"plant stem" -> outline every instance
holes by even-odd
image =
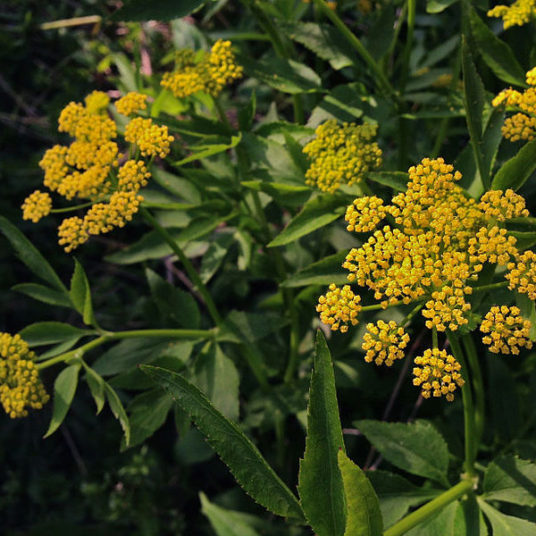
[[[506,287],[510,283],[507,281],[502,281],[504,282],[492,283],[494,284],[483,285],[479,287],[475,287],[473,288],[473,292],[478,292],[492,290]]]
[[[402,71],[400,85],[400,93],[404,94],[409,72],[409,62],[412,48],[416,11],[416,0],[407,0],[407,33],[405,47],[403,52]]]
[[[51,209],[50,213],[52,214],[59,213],[64,213],[69,212],[80,209],[85,208],[92,205],[94,203],[91,201],[89,202],[80,204],[68,207],[63,208]]]
[[[401,536],[414,527],[421,523],[446,506],[472,490],[474,485],[472,479],[464,479],[428,503],[411,513],[383,532],[383,536]]]
[[[222,319],[208,290],[190,261],[183,251],[166,229],[161,226],[147,209],[142,206],[140,211],[145,220],[155,229],[170,247],[177,256],[184,267],[189,277],[194,284],[197,290],[202,297],[212,318],[216,325],[220,326]]]
[[[475,460],[478,447],[477,441],[475,419],[475,413],[468,367],[464,355],[457,338],[452,332],[448,332],[448,339],[454,356],[461,366],[465,382],[462,388],[462,393],[464,412],[465,457],[464,466],[467,475],[471,477],[475,476]]]
[[[485,417],[485,395],[483,379],[480,365],[474,341],[470,334],[467,334],[462,337],[462,343],[466,353],[471,372],[472,381],[475,397],[475,403],[476,409],[475,414],[476,438],[477,444],[481,439],[484,427]]]
[[[213,338],[215,334],[214,330],[175,329],[174,329],[149,329],[145,330],[138,330],[114,332],[106,332],[101,336],[79,347],[39,363],[36,366],[37,369],[44,369],[59,363],[64,362],[76,358],[80,358],[89,351],[108,342],[124,339],[133,338],[173,338],[183,340]]]
[[[58,29],[72,26],[76,26],[88,24],[96,24],[101,23],[102,17],[98,15],[90,15],[92,16],[74,17],[76,18],[64,19],[43,23],[38,27],[42,30]]]
[[[398,95],[386,77],[378,64],[361,42],[349,29],[346,25],[340,18],[336,12],[329,8],[324,0],[314,0],[315,4],[324,15],[334,24],[341,34],[357,52],[374,73],[376,78],[375,81],[378,86],[393,97],[398,101]]]

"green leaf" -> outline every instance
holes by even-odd
[[[501,456],[493,461],[487,468],[484,475],[483,488],[485,500],[494,500],[503,501],[515,504],[530,506],[536,506],[536,464],[527,460],[523,460],[513,456]]]
[[[367,50],[372,56],[377,61],[381,60],[390,49],[393,43],[393,39],[395,36],[395,9],[394,5],[390,3],[382,5],[380,14],[375,23],[368,30],[365,45]],[[353,54],[354,60],[358,58],[357,54]]]
[[[315,197],[308,201],[300,212],[294,217],[277,237],[268,244],[268,247],[282,246],[293,242],[299,238],[327,225],[340,217],[346,211],[346,204],[341,198],[331,195]]]
[[[79,370],[81,366],[80,363],[76,363],[63,369],[57,377],[54,384],[54,393],[52,417],[47,431],[43,438],[47,438],[55,432],[61,424],[66,416],[75,394],[78,383]]]
[[[435,14],[439,13],[443,11],[455,3],[460,0],[427,0],[426,5],[426,12],[431,14]]]
[[[52,321],[34,323],[26,327],[18,333],[31,347],[52,344],[67,341],[76,341],[85,336],[94,334],[93,331],[81,329],[64,323]]]
[[[109,384],[105,382],[104,387],[105,395],[111,410],[114,416],[119,422],[124,434],[124,440],[127,447],[130,445],[130,425],[128,417],[123,405],[116,392]]]
[[[433,498],[442,493],[442,490],[430,488],[420,488],[401,476],[390,472],[377,470],[367,472],[367,475],[373,486],[380,502],[380,509],[382,514],[384,526],[388,527],[392,525],[406,514],[411,507],[417,506]]]
[[[509,231],[508,234],[516,238],[516,248],[521,251],[523,251],[532,247],[536,244],[536,231]]]
[[[92,396],[95,402],[97,409],[97,415],[101,412],[104,406],[105,402],[105,383],[102,377],[98,374],[90,367],[84,362],[82,362],[84,368],[86,372],[86,380]]]
[[[367,175],[367,179],[389,187],[396,191],[401,192],[405,192],[407,189],[407,185],[409,178],[408,174],[405,172],[401,172],[397,171],[391,172],[384,171],[382,172],[371,172]]]
[[[91,325],[95,326],[96,322],[93,311],[90,286],[83,267],[75,257],[75,269],[71,280],[70,295],[71,300],[78,312],[82,315],[83,321],[86,325]]]
[[[230,233],[221,232],[210,243],[208,248],[201,261],[201,266],[198,274],[205,285],[215,274],[222,264],[226,256],[234,241],[233,235]]]
[[[175,287],[166,281],[148,267],[145,272],[150,287],[152,298],[165,320],[170,319],[177,325],[184,328],[193,329],[197,329],[200,324],[200,312],[197,304],[192,295]]]
[[[370,107],[367,102],[367,99],[360,93],[360,84],[352,84],[340,85],[333,88],[314,109],[307,124],[310,127],[315,127],[327,119],[331,118],[335,118],[341,121],[354,122],[357,118],[361,118]]]
[[[473,39],[483,59],[497,77],[509,84],[521,86],[526,86],[525,81],[525,73],[509,46],[495,35],[480,18],[474,9],[470,7],[470,15],[471,31]]]
[[[275,182],[268,182],[260,180],[241,181],[241,185],[252,190],[265,192],[284,206],[291,206],[302,205],[311,197],[311,188],[304,186]]]
[[[239,129],[242,131],[247,131],[251,130],[254,122],[257,105],[256,94],[253,90],[250,99],[245,106],[238,109],[238,117]]]
[[[9,241],[22,262],[36,275],[61,292],[67,294],[67,290],[54,270],[48,262],[22,232],[4,217],[0,215],[0,230]]]
[[[346,525],[344,536],[381,536],[383,528],[382,516],[379,505],[378,498],[370,482],[363,471],[347,457],[343,450],[338,450],[338,465],[342,476],[346,501]]]
[[[494,508],[479,498],[479,505],[491,524],[493,536],[536,536],[536,523],[519,518],[504,514]]]
[[[307,433],[304,457],[300,462],[298,489],[303,510],[308,521],[317,536],[343,536],[346,523],[346,511],[343,482],[337,459],[338,451],[345,449],[339,415],[333,367],[328,346],[321,331],[317,331],[312,375],[310,387],[307,420]]]
[[[232,360],[226,356],[218,345],[211,344],[207,350],[199,354],[195,364],[195,385],[206,395],[217,410],[230,420],[237,421],[239,414],[239,377],[238,372]]]
[[[210,502],[204,493],[199,494],[203,513],[208,519],[217,536],[259,536],[259,533],[245,521],[249,517],[241,513],[225,509]]]
[[[339,284],[347,283],[347,273],[342,269],[342,265],[349,251],[345,250],[335,254],[327,256],[320,260],[300,270],[284,281],[280,286],[288,288],[298,287],[312,285],[328,285],[332,283]]]
[[[411,530],[405,533],[408,536],[429,536],[433,535],[448,536],[458,536],[465,535],[469,536],[470,533],[466,532],[463,514],[460,504],[456,501],[449,504],[440,510],[430,518],[421,523]],[[477,536],[472,534],[470,536]]]
[[[347,43],[333,26],[309,22],[296,21],[288,22],[278,21],[278,26],[292,39],[303,45],[321,58],[328,61],[334,70],[338,70],[353,65],[355,61],[355,55],[350,53],[348,47]]]
[[[304,64],[293,60],[276,57],[268,59],[254,59],[245,56],[241,56],[237,59],[250,76],[257,79],[275,89],[285,93],[296,94],[307,92],[317,92],[322,90],[320,77],[310,68]]]
[[[464,92],[464,105],[466,113],[466,120],[470,136],[476,163],[478,169],[483,183],[487,189],[489,185],[489,169],[485,169],[480,155],[483,127],[483,114],[485,98],[484,86],[473,62],[472,56],[469,47],[465,38],[462,38],[462,61]]]
[[[72,307],[72,304],[67,294],[37,283],[23,283],[12,286],[11,289],[26,295],[38,301],[53,305],[64,307]]]
[[[445,441],[436,429],[428,421],[417,421],[413,423],[392,423],[369,420],[361,420],[353,424],[365,435],[370,442],[384,457],[388,461],[394,465],[410,473],[432,479],[448,487],[449,483],[447,479],[448,459],[448,450]]]
[[[133,398],[128,407],[130,431],[130,441],[128,446],[133,447],[143,442],[154,434],[165,422],[168,414],[173,405],[173,401],[170,396],[159,388],[143,392],[143,393]]]
[[[273,513],[285,517],[293,517],[303,521],[303,513],[297,499],[267,463],[253,443],[246,437],[236,424],[224,417],[210,402],[202,392],[178,374],[156,367],[144,365],[140,368],[166,390],[180,407],[188,413],[198,428],[206,437],[208,442],[231,471],[236,480],[253,499]]]
[[[226,151],[237,146],[240,142],[242,138],[242,134],[240,132],[238,136],[232,136],[229,144],[216,144],[201,146],[191,146],[190,148],[193,152],[193,154],[179,161],[172,163],[173,167],[180,167],[188,163],[212,156]]]
[[[184,17],[201,8],[206,2],[206,0],[160,0],[157,2],[148,2],[144,0],[129,0],[123,7],[118,10],[111,16],[111,20],[116,21],[145,21],[152,20],[167,21]]]
[[[510,188],[517,191],[528,179],[536,169],[536,159],[534,156],[536,153],[536,139],[527,143],[518,151],[516,155],[503,164],[494,177],[491,186],[495,190],[504,190]]]

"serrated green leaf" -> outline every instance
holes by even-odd
[[[4,217],[0,215],[0,230],[9,241],[20,259],[33,273],[48,283],[62,293],[67,294],[67,290],[52,267],[37,249],[26,237],[22,232]]]
[[[67,294],[50,288],[44,285],[33,283],[22,283],[13,286],[11,289],[26,295],[36,300],[52,305],[71,308],[72,304]]]
[[[361,420],[353,424],[363,433],[374,447],[392,464],[412,474],[429,478],[442,484],[448,486],[447,472],[448,468],[448,450],[445,441],[436,429],[426,421],[417,421],[413,423],[390,423],[381,421]]]
[[[491,524],[493,536],[536,536],[536,523],[532,522],[516,517],[504,514],[491,506],[479,498],[479,505]]]
[[[237,421],[239,414],[239,377],[238,372],[232,360],[223,353],[218,344],[211,344],[207,350],[200,353],[196,360],[195,367],[195,384],[209,399],[216,409],[220,411],[223,415],[233,421]]]
[[[312,285],[328,285],[332,283],[339,284],[347,283],[347,274],[341,266],[349,251],[345,250],[326,257],[319,261],[315,262],[299,271],[284,281],[280,286],[290,288]]]
[[[532,506],[536,506],[536,464],[532,462],[518,458],[514,456],[501,456],[493,461],[487,468],[484,475],[483,488],[485,500],[497,500],[521,505]]]
[[[311,379],[307,417],[307,432],[304,458],[300,460],[299,481],[298,487],[302,508],[309,523],[318,536],[343,536],[346,524],[346,511],[343,482],[337,459],[338,451],[345,449],[339,415],[333,367],[328,346],[321,331],[317,331],[312,375]]]
[[[91,325],[95,326],[96,322],[93,311],[91,293],[89,282],[86,275],[83,267],[75,257],[75,269],[71,281],[71,285],[69,294],[72,302],[78,312],[82,315],[83,321],[86,325]]]
[[[429,536],[433,535],[448,536],[458,536],[470,534],[460,530],[460,521],[463,527],[463,513],[460,505],[457,501],[449,504],[430,518],[422,522],[414,528],[405,533],[408,536]]]
[[[321,58],[329,62],[333,69],[338,70],[354,64],[355,60],[355,55],[349,53],[347,43],[333,26],[310,22],[296,21],[278,21],[278,25],[287,33],[289,37],[303,45]]]
[[[64,368],[57,377],[54,384],[54,389],[53,408],[51,420],[48,429],[43,438],[47,438],[56,431],[63,421],[71,405],[78,383],[79,370],[81,366],[79,362]]]
[[[199,494],[203,513],[208,519],[217,536],[259,536],[258,532],[245,521],[248,517],[244,514],[225,509],[210,502],[204,493]]]
[[[104,382],[104,392],[110,408],[114,416],[119,422],[124,434],[124,440],[127,447],[130,445],[130,425],[128,417],[123,405],[116,392],[108,383]]]
[[[110,18],[115,21],[146,21],[151,20],[168,21],[181,18],[186,16],[201,8],[206,2],[206,0],[161,0],[152,3],[144,0],[129,0],[125,5],[115,12]]]
[[[145,365],[140,368],[166,390],[180,407],[188,413],[198,428],[206,437],[208,442],[228,467],[239,484],[253,499],[273,513],[285,517],[293,517],[303,521],[303,513],[297,499],[271,468],[256,447],[243,433],[236,424],[224,417],[210,402],[202,392],[178,374],[156,367]]]
[[[173,405],[173,401],[170,396],[159,388],[144,392],[132,399],[128,406],[130,433],[130,442],[128,446],[132,447],[144,442],[148,438],[152,436],[165,422],[168,414]]]
[[[383,528],[382,516],[379,505],[378,498],[370,482],[363,471],[347,457],[343,450],[338,450],[338,465],[342,476],[346,501],[346,525],[344,536],[381,536]]]
[[[268,244],[268,247],[282,246],[290,243],[320,228],[325,226],[339,218],[346,211],[346,203],[339,198],[332,195],[327,196],[321,196],[310,199],[299,213],[294,217],[277,237]]]
[[[86,380],[92,396],[95,402],[97,410],[97,415],[101,412],[104,406],[106,400],[105,395],[105,383],[102,377],[99,375],[90,367],[84,362],[82,362],[84,368],[86,372]]]
[[[404,516],[408,512],[409,508],[417,506],[433,498],[442,493],[442,490],[430,488],[421,488],[415,485],[400,475],[383,471],[367,471],[367,476],[374,488],[379,500],[384,526],[389,527]]]
[[[93,331],[81,329],[61,322],[50,321],[48,322],[38,322],[25,327],[18,333],[31,347],[51,344],[74,340],[75,342],[84,336],[90,335],[94,333]]]
[[[484,60],[494,73],[499,78],[507,83],[525,87],[525,73],[509,46],[497,37],[480,18],[474,9],[470,7],[470,19],[472,36],[477,47]]]
[[[495,175],[491,184],[491,188],[495,190],[504,190],[510,188],[517,191],[528,179],[536,169],[536,159],[534,156],[536,153],[536,139],[527,143],[519,150],[517,154],[502,165]]]

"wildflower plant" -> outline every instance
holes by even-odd
[[[428,4],[426,17],[414,0],[395,10],[391,3],[352,2],[242,2],[243,11],[226,2],[156,6],[132,0],[114,14],[115,19],[172,17],[173,22],[143,26],[143,32],[157,32],[167,50],[151,58],[148,48],[132,46],[133,60],[113,53],[106,86],[63,108],[58,119],[59,142],[40,155],[43,188],[28,187],[21,218],[33,222],[66,216],[57,229],[61,252],[43,253],[9,219],[0,216],[0,230],[25,266],[41,281],[17,284],[13,290],[57,309],[44,319],[0,333],[0,402],[8,419],[49,417],[45,438],[77,418],[85,387],[103,421],[105,405],[121,426],[121,449],[156,449],[174,433],[173,464],[178,464],[188,508],[198,493],[207,528],[199,516],[185,521],[183,533],[216,533],[339,536],[400,536],[404,534],[532,534],[536,465],[529,459],[532,448],[534,357],[530,352],[536,339],[536,234],[533,213],[535,67],[523,64],[535,53],[519,54],[489,28],[485,10],[466,1]],[[274,516],[236,512],[244,506],[227,475],[212,469],[209,489],[188,466],[209,460],[190,424],[194,424],[233,475],[237,485]],[[514,32],[533,17],[531,3],[521,1],[489,11]],[[205,493],[218,489],[224,499],[213,502]],[[451,439],[463,436],[463,449]],[[82,418],[73,429],[85,430]]]

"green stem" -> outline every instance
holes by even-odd
[[[408,515],[383,532],[383,536],[400,536],[429,518],[449,504],[471,491],[474,485],[472,480],[468,479],[464,479],[454,486],[423,506]]]
[[[97,24],[101,22],[102,18],[100,15],[92,15],[88,16],[78,17],[68,19],[64,19],[48,22],[43,23],[39,25],[40,30],[45,30],[58,29],[72,26],[76,26],[88,24]]]
[[[324,0],[313,0],[324,16],[331,20],[331,21],[342,35],[361,57],[374,73],[376,77],[375,81],[379,88],[385,91],[392,96],[398,101],[398,95],[386,77],[378,64],[361,42],[349,29],[346,25],[340,18],[336,12],[329,8]]]
[[[481,286],[472,288],[473,292],[478,292],[492,290],[503,288],[509,285],[509,281],[502,281],[504,282],[500,282]]]
[[[208,290],[190,261],[183,251],[166,229],[162,227],[147,209],[142,206],[140,211],[145,220],[156,230],[177,256],[184,267],[189,277],[202,297],[212,318],[216,325],[221,325],[222,319]]]
[[[407,34],[405,46],[403,54],[402,71],[400,85],[400,93],[404,94],[407,81],[409,74],[409,62],[412,48],[416,11],[416,0],[407,0]]]
[[[438,337],[437,328],[434,326],[432,330],[433,348],[436,349],[438,348]]]
[[[67,361],[71,359],[80,358],[89,351],[108,342],[131,338],[173,338],[183,340],[187,340],[205,338],[212,338],[215,334],[214,330],[175,329],[148,329],[146,330],[138,330],[114,332],[106,332],[101,336],[79,347],[39,363],[36,366],[37,369],[44,369],[59,363]]]
[[[485,414],[485,395],[483,378],[475,344],[471,334],[467,334],[462,337],[462,341],[471,371],[471,375],[475,397],[476,412],[475,413],[476,437],[477,445],[480,441],[484,430]]]
[[[424,302],[421,302],[404,318],[401,323],[402,326],[407,326],[418,312],[421,310],[424,305]]]
[[[52,209],[50,212],[51,214],[60,213],[64,213],[73,211],[91,206],[93,203],[93,201],[89,201],[91,202],[88,202],[72,206],[63,208]]]
[[[214,97],[213,100],[215,107],[216,110],[219,118],[227,129],[232,133],[233,129],[230,123],[224,110],[218,97]]]
[[[462,395],[464,411],[465,458],[464,465],[467,475],[471,477],[475,476],[475,469],[474,465],[478,446],[476,434],[475,413],[468,367],[464,355],[457,338],[452,332],[448,332],[448,338],[454,356],[461,366],[465,382],[462,388]]]

